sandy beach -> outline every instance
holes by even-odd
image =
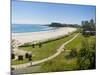
[[[16,40],[22,44],[26,43],[33,42],[45,41],[51,39],[55,39],[62,36],[67,35],[67,34],[76,30],[76,28],[65,27],[61,27],[63,28],[59,28],[54,30],[44,31],[38,32],[34,32],[20,33],[12,33],[12,39]]]

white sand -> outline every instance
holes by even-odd
[[[68,33],[72,32],[76,30],[76,28],[62,27],[64,28],[60,28],[53,30],[47,31],[35,32],[21,33],[12,33],[12,39],[18,40],[21,44],[27,43],[30,42],[37,42],[46,40],[50,39],[54,39],[68,34]]]

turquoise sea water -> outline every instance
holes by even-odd
[[[20,33],[29,32],[33,32],[46,31],[54,29],[53,28],[45,25],[33,24],[12,24],[11,28],[12,26],[11,30],[12,28],[12,33]]]

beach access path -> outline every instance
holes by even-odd
[[[31,66],[37,65],[44,62],[48,61],[56,57],[63,51],[64,51],[64,46],[66,45],[75,39],[79,34],[78,32],[75,36],[68,41],[67,41],[60,46],[57,50],[57,52],[49,57],[36,61],[32,61],[24,64],[14,65],[10,66],[13,68],[16,70],[16,69],[20,69],[25,68]]]

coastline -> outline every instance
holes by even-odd
[[[75,31],[77,29],[75,28],[66,27],[62,27],[54,30],[45,31],[33,32],[29,32],[25,33],[27,32],[23,33],[12,33],[12,39],[16,40],[20,43],[22,44],[32,42],[38,42],[45,41],[49,39],[55,39],[65,35],[67,35],[71,32]]]

